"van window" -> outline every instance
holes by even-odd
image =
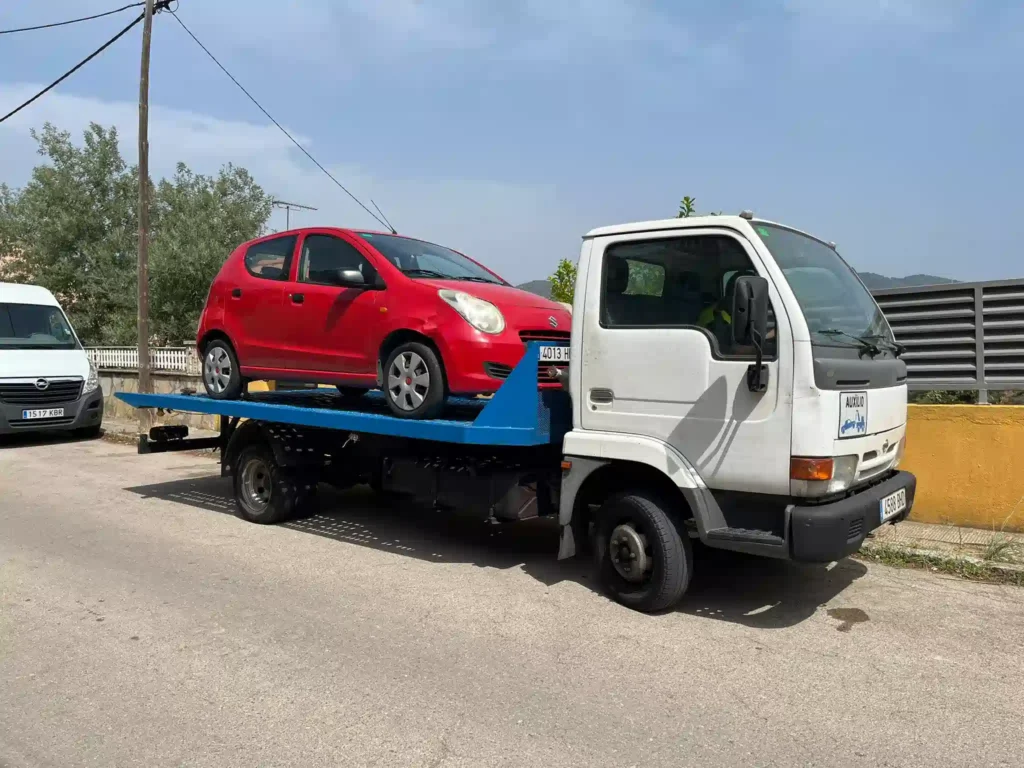
[[[250,274],[260,278],[276,280],[287,280],[290,273],[291,261],[297,238],[293,235],[271,239],[253,244],[247,249],[245,257],[245,265]]]
[[[80,348],[78,342],[61,309],[56,306],[13,303],[0,303],[0,349],[73,349]]]

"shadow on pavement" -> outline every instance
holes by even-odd
[[[0,435],[0,450],[24,447],[32,447],[44,445],[54,445],[66,443],[91,442],[100,439],[103,433],[99,436],[83,436],[71,431],[45,431],[41,432],[19,432],[14,434]]]
[[[320,486],[320,512],[304,519],[284,523],[282,527],[339,541],[432,562],[473,564],[481,567],[503,569],[519,568],[547,586],[569,580],[599,591],[586,558],[560,562],[556,558],[560,534],[556,520],[535,519],[513,524],[498,524],[452,511],[437,511],[401,498],[380,498],[364,486],[340,492],[326,486]],[[846,560],[833,567],[801,565],[709,549],[694,543],[695,564],[693,582],[678,611],[694,616],[722,620],[759,628],[786,628],[807,619],[867,571],[860,562]],[[207,511],[235,514],[230,479],[213,476],[178,480],[125,489],[144,497],[176,502]]]

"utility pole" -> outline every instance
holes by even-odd
[[[274,199],[272,202],[272,206],[278,208],[283,208],[286,212],[286,230],[290,229],[290,211],[293,209],[315,211],[319,209],[313,207]]]
[[[139,105],[138,154],[139,193],[138,223],[139,227],[137,276],[138,306],[138,351],[139,355],[138,374],[138,391],[144,393],[152,392],[149,352],[149,298],[148,265],[149,223],[150,195],[148,165],[149,153],[148,126],[149,78],[152,25],[155,0],[146,0],[144,15],[141,60]],[[139,415],[139,432],[148,436],[150,421],[149,409],[143,408],[137,410]]]

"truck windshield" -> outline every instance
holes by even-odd
[[[78,342],[63,313],[58,307],[43,305],[12,303],[0,303],[0,350],[9,349],[78,349]]]
[[[447,248],[415,239],[392,235],[385,235],[373,233],[359,233],[363,238],[406,275],[413,278],[435,278],[506,284],[501,279],[475,262],[459,253]]]
[[[888,324],[873,298],[852,269],[841,258],[833,248],[813,238],[785,228],[755,221],[753,227],[782,270],[803,312],[814,344],[834,346],[850,346],[852,337],[893,342],[893,336]]]

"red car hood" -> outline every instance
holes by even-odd
[[[547,311],[554,311],[565,312],[565,308],[556,302],[544,298],[532,293],[509,286],[468,281],[433,279],[423,279],[418,282],[434,286],[439,289],[448,289],[461,291],[493,303],[500,308],[516,306],[543,309]]]

